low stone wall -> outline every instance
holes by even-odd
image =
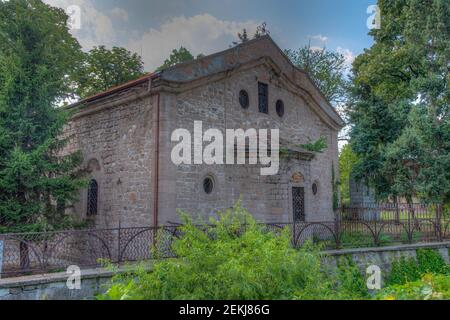
[[[380,267],[382,274],[382,285],[386,276],[390,273],[393,262],[400,259],[402,257],[416,259],[416,254],[418,249],[429,249],[436,250],[443,258],[446,263],[449,264],[449,254],[450,242],[440,242],[438,243],[427,243],[407,245],[402,245],[385,247],[363,248],[326,251],[325,263],[332,268],[336,268],[339,258],[347,256],[351,257],[352,261],[358,266],[362,274],[366,277],[366,271],[369,266],[375,265]]]
[[[58,273],[28,276],[13,278],[0,279],[0,300],[74,300],[93,299],[96,294],[105,292],[107,283],[109,282],[114,273],[113,272],[100,269],[92,269],[81,271],[81,283],[80,290],[70,290],[67,285],[69,275],[65,273]]]
[[[29,276],[14,278],[0,279],[0,300],[70,300],[93,299],[96,294],[105,292],[107,285],[114,273],[110,271],[102,269],[94,269],[90,270],[83,270],[81,277],[81,290],[69,290],[67,286],[68,275],[65,273],[59,273]],[[450,242],[444,242],[440,243],[434,243],[394,246],[390,247],[368,248],[353,249],[326,251],[325,263],[332,268],[336,268],[339,257],[351,256],[352,260],[360,269],[364,276],[368,266],[372,265],[376,265],[381,268],[383,278],[389,273],[393,262],[403,257],[410,257],[415,258],[417,249],[430,249],[437,250],[448,264],[449,262],[449,254]],[[118,272],[123,272],[125,269],[119,269]]]

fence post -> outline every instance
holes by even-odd
[[[341,245],[340,242],[340,217],[342,216],[342,212],[339,216],[339,213],[335,218],[335,235],[336,245],[336,249],[339,249]]]
[[[413,225],[412,227],[412,223],[415,223],[411,221],[413,219],[414,221],[414,216],[411,217],[411,212],[412,214],[410,202],[406,206],[408,221],[408,243],[412,244],[413,243],[414,227]]]
[[[439,242],[442,242],[443,240],[441,224],[442,216],[442,206],[441,204],[437,204],[435,212],[436,218],[436,226],[437,238]]]

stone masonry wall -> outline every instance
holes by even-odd
[[[73,119],[68,125],[66,132],[72,139],[65,152],[81,150],[84,160],[84,167],[88,168],[90,179],[96,179],[99,187],[98,202],[98,214],[94,219],[95,227],[102,228],[118,227],[120,221],[122,227],[133,226],[147,226],[152,224],[152,173],[153,153],[152,120],[153,100],[149,97],[109,108],[95,113]],[[87,207],[87,190],[82,190],[78,201],[74,206],[73,210],[79,218],[85,219]],[[90,106],[87,108],[97,108],[100,106]]]
[[[303,186],[305,190],[305,210],[308,221],[333,221],[331,172],[333,163],[338,177],[338,159],[337,132],[325,124],[304,101],[301,96],[292,92],[276,77],[267,65],[259,65],[249,70],[241,71],[222,79],[180,94],[165,94],[162,107],[161,161],[160,208],[160,221],[177,221],[176,209],[181,209],[195,215],[199,214],[204,217],[212,216],[219,210],[223,210],[232,206],[241,198],[243,204],[257,219],[268,222],[292,222],[291,193],[291,186]],[[211,128],[220,129],[225,135],[225,129],[280,129],[280,139],[286,140],[295,145],[308,143],[310,139],[314,141],[322,136],[326,137],[328,148],[310,162],[298,160],[281,160],[280,173],[275,176],[260,176],[260,166],[238,165],[187,165],[175,166],[170,160],[171,148],[177,144],[170,142],[171,134],[176,128],[183,128],[193,132],[194,121],[203,121],[203,132]],[[269,84],[269,114],[263,114],[258,111],[258,81]],[[206,175],[211,175],[215,181],[214,192],[208,195],[203,191],[202,182]],[[250,100],[250,108],[243,110],[239,103],[239,92],[243,89],[248,92]],[[285,115],[281,118],[276,114],[275,106],[277,99],[283,99],[285,107]],[[304,177],[304,182],[299,184],[292,183],[291,178],[295,172],[300,172]],[[313,182],[318,183],[318,193],[314,197],[311,187]]]

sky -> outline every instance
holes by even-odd
[[[342,53],[350,65],[356,55],[372,45],[372,40],[368,33],[367,21],[370,16],[366,9],[371,5],[376,4],[376,0],[270,0],[104,0],[43,0],[48,4],[66,9],[74,19],[74,27],[71,31],[86,51],[94,46],[103,45],[107,47],[121,46],[141,55],[144,61],[146,71],[153,71],[163,63],[173,49],[183,46],[190,50],[195,57],[198,53],[209,54],[229,48],[232,42],[237,39],[237,33],[246,28],[252,35],[260,23],[266,22],[271,36],[282,49],[294,49],[302,47],[310,42],[312,47],[322,47]]]

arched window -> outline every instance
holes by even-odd
[[[87,201],[87,216],[90,216],[97,215],[98,211],[98,184],[96,180],[92,179],[89,184],[88,190]]]

